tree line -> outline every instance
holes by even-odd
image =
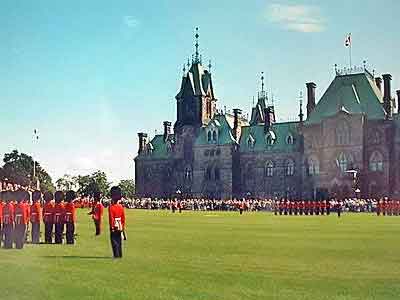
[[[36,187],[36,183],[38,179],[41,191],[49,191],[53,192],[57,189],[62,191],[73,190],[82,196],[92,196],[95,192],[99,192],[108,197],[108,192],[111,186],[111,182],[108,181],[106,173],[99,170],[87,175],[72,176],[67,174],[55,181],[54,185],[52,178],[39,162],[33,160],[32,156],[24,153],[21,153],[17,150],[13,150],[12,152],[4,154],[3,162],[3,166],[0,167],[0,181],[13,183],[18,185]],[[121,189],[123,191],[124,197],[131,199],[135,197],[135,185],[134,180],[128,179],[120,181],[118,185]]]

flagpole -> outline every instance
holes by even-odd
[[[351,33],[349,33],[349,42],[350,40],[349,49],[349,56],[350,70],[352,67],[352,61],[351,57],[352,59],[351,55],[352,57],[351,53],[352,45],[351,37]]]

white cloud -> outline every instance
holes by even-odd
[[[129,27],[133,28],[138,26],[140,24],[139,20],[137,20],[134,16],[130,16],[128,15],[123,17],[123,21],[126,26]]]
[[[280,25],[289,30],[301,32],[320,32],[325,29],[324,24],[324,20],[320,13],[320,9],[316,6],[302,5],[287,5],[275,3],[268,6],[267,19],[271,22],[276,23]]]

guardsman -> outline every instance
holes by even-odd
[[[43,214],[42,214],[45,227],[45,243],[52,243],[52,238],[54,219],[54,205],[53,200],[54,198],[53,193],[49,192],[45,192],[43,197],[45,202],[43,209]]]
[[[245,203],[243,198],[239,205],[239,209],[240,215],[242,215],[245,207]]]
[[[12,202],[13,194],[14,193],[10,191],[6,191],[4,195],[4,199],[5,205],[4,203],[2,214],[3,212],[3,228],[4,244],[4,248],[7,249],[11,249],[13,246],[14,223],[14,206]]]
[[[103,213],[104,207],[101,202],[101,196],[100,192],[96,192],[95,194],[94,192],[94,200],[95,202],[92,208],[92,211],[88,214],[91,214],[95,225],[95,235],[97,236],[101,234],[101,229]]]
[[[176,205],[177,199],[173,200],[171,202],[171,207],[172,213],[175,213],[176,209]]]
[[[4,195],[5,193],[2,191],[0,191],[0,249],[2,244],[3,238],[3,217]],[[1,186],[0,184],[0,188],[1,190]]]
[[[76,221],[76,209],[73,202],[74,201],[76,197],[76,193],[71,190],[66,192],[65,199],[66,202],[65,207],[65,214],[64,221],[66,225],[66,243],[69,244],[74,244],[75,225]]]
[[[279,202],[279,215],[282,215],[284,210],[284,201],[281,199]]]
[[[342,207],[342,203],[340,199],[338,202],[337,200],[337,206],[336,204],[337,208],[336,206],[337,210],[337,215],[339,219],[341,217]]]
[[[65,197],[64,193],[61,191],[56,191],[54,196],[55,200],[54,213],[55,235],[55,243],[58,244],[62,244],[63,240],[64,227],[65,215],[65,207],[63,202]]]
[[[386,197],[383,201],[382,208],[382,212],[383,216],[386,216],[387,208],[387,201]]]
[[[273,203],[273,207],[274,215],[277,215],[278,213],[279,208],[278,207],[278,203],[276,199],[274,199],[272,203]]]
[[[29,224],[29,207],[27,203],[29,200],[30,196],[28,192],[23,190],[16,191],[16,204],[14,208],[14,221],[15,225],[14,232],[14,236],[16,247],[16,249],[21,249],[23,248],[26,236],[27,225]]]
[[[110,192],[111,196],[111,204],[108,209],[109,215],[109,219],[110,237],[113,254],[114,258],[122,258],[122,240],[121,236],[125,229],[125,212],[123,206],[118,202],[122,199],[121,193],[121,189],[117,186],[112,187]]]
[[[321,215],[325,215],[326,209],[327,207],[326,202],[328,201],[324,200],[323,200],[321,204]]]
[[[383,200],[379,199],[376,204],[376,210],[377,216],[381,216],[380,215],[382,211],[382,201]]]
[[[305,208],[305,204],[304,200],[301,200],[299,206],[299,211],[300,215],[303,215],[304,213]]]
[[[399,216],[400,212],[400,201],[398,200],[397,199],[395,208],[396,216]]]
[[[288,215],[289,206],[289,202],[288,201],[284,199],[283,202],[284,200],[284,215]]]
[[[182,211],[182,204],[180,200],[177,201],[177,207],[180,214]]]
[[[37,244],[40,243],[40,225],[42,213],[42,210],[40,202],[42,196],[40,191],[36,190],[32,193],[32,203],[30,207],[30,211],[31,233],[31,240],[33,244]]]
[[[309,209],[310,201],[305,201],[304,208],[304,214],[307,215],[309,214]]]
[[[295,215],[298,215],[300,210],[300,201],[298,200],[296,200],[294,204],[295,206],[294,210],[295,208]]]
[[[309,206],[309,214],[312,215],[314,214],[315,206],[315,201],[313,200],[311,200]]]

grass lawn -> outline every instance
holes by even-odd
[[[0,249],[0,299],[14,300],[35,299],[195,299],[225,300],[246,299],[349,299],[400,299],[400,217],[379,217],[369,214],[345,214],[340,220],[335,216],[276,216],[266,213],[248,213],[241,216],[237,213],[209,212],[184,212],[180,214],[172,214],[166,211],[151,211],[127,210],[127,232],[128,240],[124,245],[123,260],[112,260],[107,230],[99,238],[94,236],[94,227],[85,210],[81,210],[78,217],[77,234],[77,244],[73,246],[61,245],[26,245],[22,251]]]

